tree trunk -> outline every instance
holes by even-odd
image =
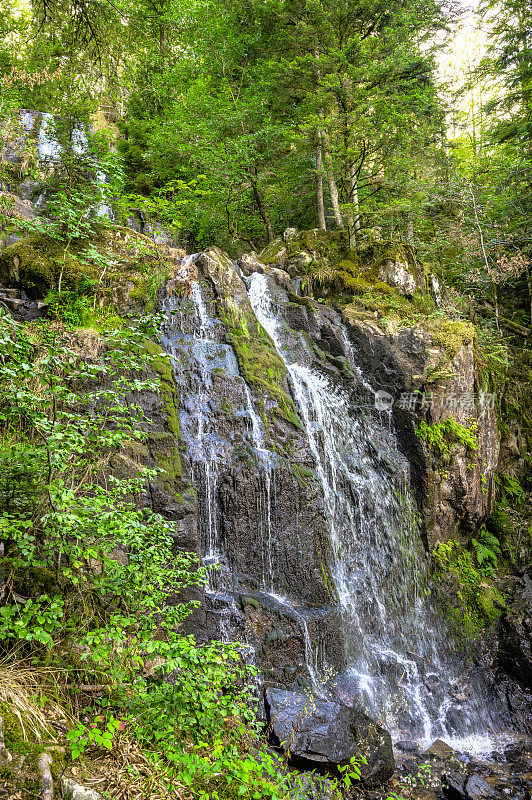
[[[344,230],[344,224],[339,203],[339,195],[334,173],[332,161],[328,146],[328,142],[326,134],[322,132],[321,135],[324,146],[323,157],[328,184],[331,203],[337,227]]]
[[[527,261],[526,271],[527,285],[528,289],[529,301],[529,314],[532,327],[532,275],[531,275],[529,263]]]
[[[349,248],[353,249],[359,237],[361,227],[360,220],[360,215],[358,191],[358,178],[355,164],[353,163],[346,169],[346,181],[348,189],[349,202],[352,208],[347,215],[347,221],[349,244]]]
[[[411,244],[413,243],[414,239],[414,229],[413,220],[408,216],[406,223],[406,241]]]
[[[326,224],[324,203],[322,161],[322,150],[321,143],[317,145],[316,161],[317,183],[317,200],[318,222],[318,226],[320,230],[326,230]]]
[[[259,213],[262,219],[266,229],[268,243],[272,242],[274,238],[273,229],[271,223],[267,214],[266,213],[257,185],[256,180],[251,181],[252,186],[253,194],[258,207]]]

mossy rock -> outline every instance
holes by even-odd
[[[423,328],[429,332],[434,345],[439,346],[444,348],[450,358],[454,358],[464,345],[472,344],[475,339],[475,328],[472,323],[462,320],[446,318],[431,320],[423,324]]]
[[[155,462],[157,467],[164,470],[157,483],[171,491],[175,485],[176,481],[180,480],[182,476],[182,466],[180,457],[176,447],[169,452],[157,452],[154,456]]]
[[[45,567],[33,566],[26,566],[16,568],[13,577],[13,583],[15,588],[18,593],[25,597],[36,597],[43,594],[51,596],[61,593],[64,589],[64,582],[58,581],[54,571]]]
[[[287,249],[286,245],[282,239],[278,238],[269,244],[260,254],[260,261],[266,265],[275,264],[282,264],[286,259],[287,253]]]
[[[256,388],[261,395],[266,394],[275,406],[275,413],[283,416],[294,425],[300,424],[295,407],[286,387],[287,372],[284,363],[276,350],[273,342],[268,334],[257,321],[253,314],[238,309],[226,302],[220,308],[220,316],[226,325],[227,337],[235,352],[241,374],[247,384]]]
[[[172,366],[168,356],[159,345],[150,340],[146,340],[143,344],[143,348],[150,357],[150,365],[153,370],[158,373],[161,383],[161,391],[167,415],[167,424],[170,431],[177,440],[181,440],[181,434],[177,409],[177,391]]]
[[[76,290],[81,279],[94,276],[91,268],[81,264],[74,254],[45,236],[37,234],[23,238],[0,253],[0,282],[22,289],[32,298],[42,298],[51,288],[55,288],[61,283],[62,288]]]

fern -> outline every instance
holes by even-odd
[[[497,556],[490,548],[486,546],[482,543],[475,539],[472,539],[472,543],[475,551],[475,555],[480,568],[488,562],[494,567],[497,563]]]
[[[504,486],[504,490],[506,494],[514,499],[519,503],[523,502],[525,498],[525,493],[522,487],[519,483],[514,477],[510,476],[503,476]]]
[[[499,541],[496,536],[488,531],[484,528],[482,528],[480,534],[481,539],[483,543],[487,546],[495,553],[499,555],[501,554],[501,549]]]
[[[479,538],[471,540],[479,568],[488,564],[492,567],[496,567],[498,562],[498,558],[501,554],[501,548],[498,539],[483,526],[479,532]]]

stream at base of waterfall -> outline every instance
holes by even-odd
[[[279,455],[268,447],[267,423],[259,411],[259,402],[240,374],[236,356],[224,333],[224,323],[216,316],[214,295],[207,281],[192,279],[188,298],[166,297],[166,321],[161,334],[162,344],[171,357],[180,398],[180,422],[197,488],[204,563],[209,569],[207,601],[220,619],[219,638],[247,643],[245,625],[234,599],[242,589],[225,552],[219,505],[219,484],[223,467],[234,454],[234,435],[219,424],[219,417],[213,410],[224,399],[216,396],[215,380],[222,373],[241,401],[234,416],[243,442],[252,456],[260,484],[259,507],[262,572],[258,592],[298,623],[304,647],[309,689],[318,696],[331,697],[362,708],[399,738],[407,736],[431,743],[437,736],[455,744],[460,739],[471,749],[482,750],[497,729],[497,710],[480,675],[465,687],[462,660],[448,650],[448,631],[432,609],[424,588],[425,561],[420,541],[419,522],[411,492],[408,462],[399,451],[389,412],[360,414],[349,391],[315,368],[308,338],[290,328],[282,315],[287,302],[286,294],[265,275],[256,272],[244,280],[255,317],[271,338],[288,372],[292,395],[303,425],[323,494],[330,556],[329,568],[341,622],[338,637],[342,638],[347,662],[340,672],[331,671],[326,652],[310,636],[307,621],[313,613],[297,597],[279,589],[277,577],[282,565],[277,563],[272,540],[280,534],[276,510],[276,480]],[[345,351],[357,397],[372,403],[374,393],[355,363],[355,349],[344,330]],[[189,255],[182,265],[184,276],[197,257]]]

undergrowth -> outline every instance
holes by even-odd
[[[201,645],[179,628],[196,603],[186,600],[186,590],[205,581],[195,555],[174,550],[174,524],[150,510],[145,494],[158,472],[139,467],[137,478],[118,478],[109,473],[109,457],[127,441],[142,440],[147,420],[135,399],[142,391],[160,391],[149,369],[151,357],[143,346],[149,330],[126,328],[107,332],[103,352],[92,362],[80,357],[72,330],[59,322],[19,325],[0,310],[0,526],[3,548],[0,558],[2,597],[0,609],[0,713],[11,731],[6,736],[16,766],[30,749],[33,757],[45,747],[64,749],[62,772],[75,760],[90,783],[92,763],[118,756],[125,747],[136,753],[135,798],[285,798],[297,781],[261,743],[252,691],[252,669],[245,665],[237,646],[217,642]],[[2,691],[7,680],[15,687],[15,664],[33,674],[38,685],[25,683],[19,693]],[[23,798],[34,797],[34,771],[18,790]]]

